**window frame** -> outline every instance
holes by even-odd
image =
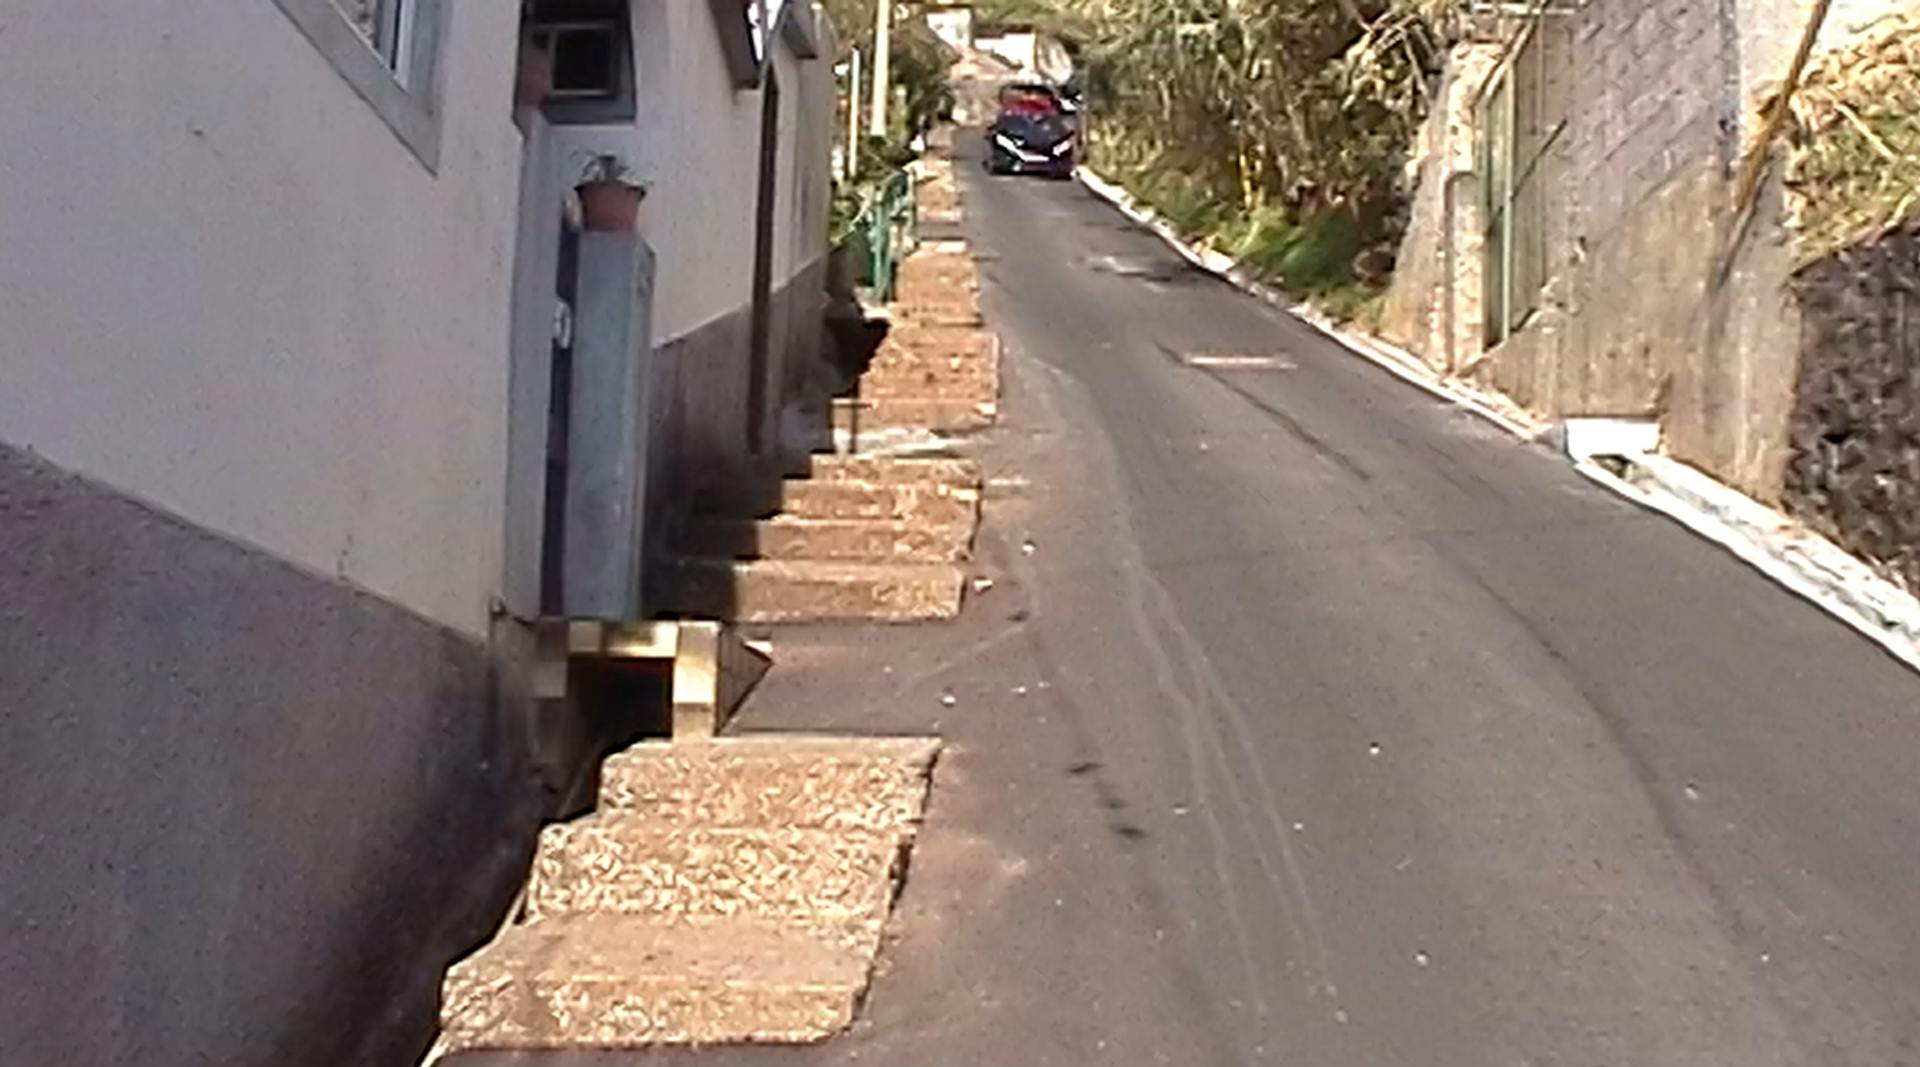
[[[441,55],[452,7],[446,0],[393,0],[392,42],[369,42],[333,0],[273,0],[276,6],[430,173],[438,171],[443,120]]]
[[[555,18],[530,20],[524,28],[528,36],[535,37],[543,33],[579,31],[592,26],[608,26],[613,40],[614,92],[608,97],[568,97],[555,93],[548,96],[541,109],[548,121],[558,125],[617,125],[633,122],[638,116],[639,57],[636,53],[632,15],[627,5],[622,4],[605,14],[584,15],[572,14]]]

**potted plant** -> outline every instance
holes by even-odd
[[[601,232],[637,232],[639,209],[646,193],[616,156],[603,155],[596,158],[576,188],[580,201],[584,225],[587,230]]]

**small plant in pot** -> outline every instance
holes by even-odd
[[[580,200],[585,228],[590,231],[605,232],[637,232],[639,208],[645,197],[645,189],[635,180],[627,167],[616,156],[604,155],[596,158],[576,188]]]

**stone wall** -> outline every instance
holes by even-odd
[[[1920,222],[1911,222],[1805,266],[1794,280],[1804,316],[1798,392],[1792,411],[1792,448],[1786,468],[1786,501],[1791,510],[1856,553],[1889,566],[1913,589],[1920,589]]]
[[[1474,377],[1546,417],[1587,414],[1655,416],[1667,400],[1676,364],[1705,345],[1705,305],[1718,177],[1728,150],[1721,119],[1729,109],[1722,92],[1728,67],[1716,8],[1689,0],[1612,0],[1567,17],[1545,19],[1511,59],[1520,140],[1542,149],[1516,160],[1517,176],[1531,198],[1515,207],[1521,226],[1515,259],[1542,287],[1514,294],[1534,307],[1515,335],[1489,353],[1485,348],[1486,226],[1475,101],[1503,45],[1469,45],[1456,49],[1419,151],[1420,186],[1383,328],[1442,372]]]
[[[1474,171],[1473,103],[1499,55],[1498,45],[1467,43],[1455,47],[1415,151],[1416,194],[1381,322],[1382,332],[1391,340],[1421,355],[1436,372],[1452,374],[1479,351],[1481,335],[1481,271],[1485,251],[1480,189]]]

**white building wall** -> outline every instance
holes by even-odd
[[[661,168],[643,209],[642,231],[658,256],[654,330],[656,344],[668,343],[750,303],[754,240],[754,217],[760,119],[760,93],[735,88],[709,4],[686,0],[640,0],[663,14],[671,44],[664,91],[640,101],[640,109],[667,112],[652,123],[659,138],[655,154],[672,162]]]
[[[18,91],[0,100],[0,438],[317,572],[339,575],[466,633],[481,633],[500,566],[509,290],[521,142],[510,120],[517,22],[516,4],[449,2],[441,60],[445,113],[438,175],[423,166],[273,3],[202,0],[132,3],[7,0],[0,65]]]
[[[974,46],[973,27],[973,9],[965,7],[947,8],[937,8],[927,11],[925,19],[930,29],[947,44],[957,50],[965,50]]]

